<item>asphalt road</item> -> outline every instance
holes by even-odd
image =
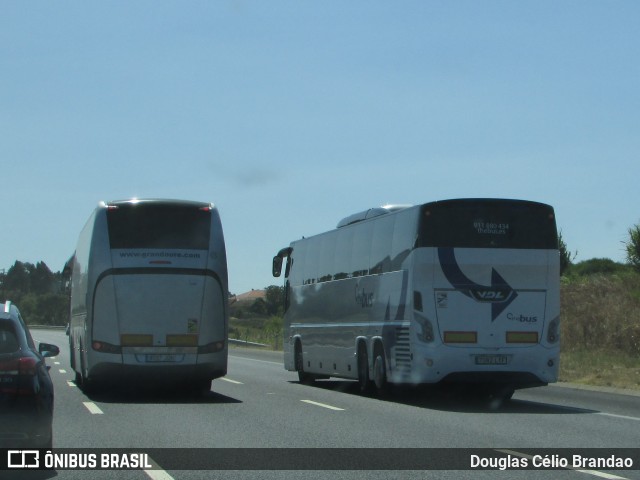
[[[141,389],[133,387],[87,396],[75,386],[69,364],[67,336],[60,330],[33,330],[34,339],[59,345],[62,351],[58,358],[48,360],[55,386],[54,449],[103,448],[345,448],[442,448],[465,449],[485,448],[499,456],[506,453],[521,460],[528,450],[598,448],[636,448],[640,446],[640,396],[554,386],[518,391],[510,402],[500,405],[432,389],[404,390],[385,400],[359,394],[353,382],[335,380],[321,381],[312,386],[298,384],[296,374],[283,370],[281,353],[246,349],[231,349],[228,376],[213,382],[212,392],[203,397],[194,397],[178,392]],[[131,471],[80,471],[59,469],[53,472],[31,472],[10,478],[85,478],[152,479],[213,478],[290,479],[431,478],[521,478],[578,479],[617,478],[640,479],[640,470],[573,469],[488,471],[470,470],[335,471],[175,470],[162,468],[163,460],[151,459],[159,469]],[[272,450],[274,462],[282,455],[316,455],[315,451]],[[255,458],[244,452],[247,467],[257,464]],[[448,454],[464,456],[465,450],[447,450]],[[361,455],[371,452],[354,450],[346,454]],[[317,450],[318,455],[328,455],[327,450]]]

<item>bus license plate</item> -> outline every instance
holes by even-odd
[[[170,354],[147,354],[145,360],[146,358],[146,362],[152,363],[157,362],[175,362],[176,360],[176,355]]]
[[[509,363],[509,359],[508,355],[490,354],[485,355],[475,355],[475,363],[478,365],[506,365]]]

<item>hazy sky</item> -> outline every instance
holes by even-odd
[[[16,260],[45,263],[56,272],[73,252],[79,231],[98,201],[138,197],[168,197],[215,202],[221,213],[227,245],[231,292],[237,293],[281,282],[271,277],[271,257],[292,240],[334,228],[338,221],[351,213],[387,203],[420,203],[447,198],[487,196],[531,199],[553,204],[568,248],[578,251],[578,261],[600,256],[623,262],[628,228],[640,222],[640,1],[321,1],[7,1],[0,2],[0,269],[10,267]]]

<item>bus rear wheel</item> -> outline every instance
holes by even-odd
[[[386,371],[386,363],[384,353],[381,348],[376,350],[374,359],[373,374],[373,379],[376,389],[378,396],[383,397],[388,395],[390,390],[390,386],[388,382]]]
[[[312,375],[304,371],[304,364],[301,341],[297,341],[295,347],[295,354],[294,358],[295,364],[295,368],[298,374],[299,382],[303,384],[309,385],[314,383],[315,377]]]

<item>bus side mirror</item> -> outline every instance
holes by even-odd
[[[273,257],[272,274],[275,277],[280,277],[282,269],[282,265],[283,261],[282,257],[278,256]]]

